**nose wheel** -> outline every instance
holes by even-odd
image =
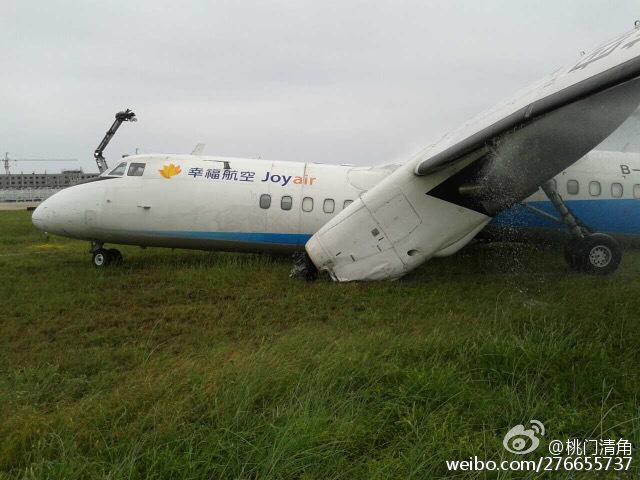
[[[105,268],[111,265],[119,265],[123,263],[123,257],[120,251],[116,249],[106,249],[101,246],[96,246],[91,250],[92,258],[92,262],[95,268]]]
[[[565,246],[564,254],[569,267],[574,270],[592,274],[611,274],[618,268],[622,259],[622,250],[617,241],[609,235],[591,232],[589,228],[580,222],[565,204],[558,192],[553,181],[549,181],[541,187],[560,215],[560,221],[569,227],[572,236]]]

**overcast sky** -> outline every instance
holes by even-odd
[[[0,5],[0,150],[16,157],[77,157],[85,171],[97,171],[92,154],[117,111],[130,106],[137,114],[139,123],[123,125],[105,155],[111,166],[123,153],[146,152],[189,153],[197,142],[207,143],[206,154],[366,165],[404,159],[478,113],[561,66],[576,61],[580,53],[631,28],[640,14],[640,4],[631,0],[510,1],[505,0],[409,1],[343,0],[123,1],[1,0]],[[640,150],[640,141],[631,136],[638,130],[636,120],[606,146],[620,147],[630,141],[629,149]],[[25,163],[16,170],[31,171],[35,165]],[[56,164],[54,170],[75,165]]]

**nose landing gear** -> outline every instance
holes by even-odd
[[[119,265],[123,263],[123,257],[120,251],[116,249],[105,249],[102,244],[93,243],[90,252],[92,255],[92,262],[95,268],[105,268],[111,265]]]
[[[563,200],[557,191],[555,183],[551,180],[541,187],[558,212],[562,222],[569,227],[572,236],[565,246],[565,258],[570,268],[574,270],[592,274],[611,274],[617,269],[622,259],[622,251],[617,241],[609,235],[593,232],[578,220],[565,204]]]

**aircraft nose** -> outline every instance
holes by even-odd
[[[49,207],[46,203],[50,201],[48,199],[43,202],[33,211],[32,216],[32,222],[35,227],[40,230],[44,231],[48,231],[48,220],[50,212]]]
[[[91,207],[92,190],[87,189],[85,185],[80,185],[69,187],[53,195],[40,204],[32,214],[32,223],[37,229],[51,233],[66,236],[81,238],[87,233],[86,210]]]

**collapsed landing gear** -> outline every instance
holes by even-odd
[[[93,265],[97,268],[104,268],[110,265],[120,265],[123,261],[123,257],[120,251],[116,249],[106,249],[100,244],[93,244],[90,252],[92,255],[92,261]]]
[[[290,273],[290,278],[301,278],[308,282],[311,282],[316,280],[318,276],[318,271],[316,267],[310,259],[306,252],[298,252],[293,255],[293,261],[294,263]]]
[[[560,215],[562,223],[568,226],[572,236],[565,246],[564,254],[569,267],[574,270],[592,274],[611,274],[618,268],[622,258],[622,251],[617,241],[609,235],[591,232],[589,228],[582,224],[568,208],[557,191],[553,181],[549,181],[541,187]]]

